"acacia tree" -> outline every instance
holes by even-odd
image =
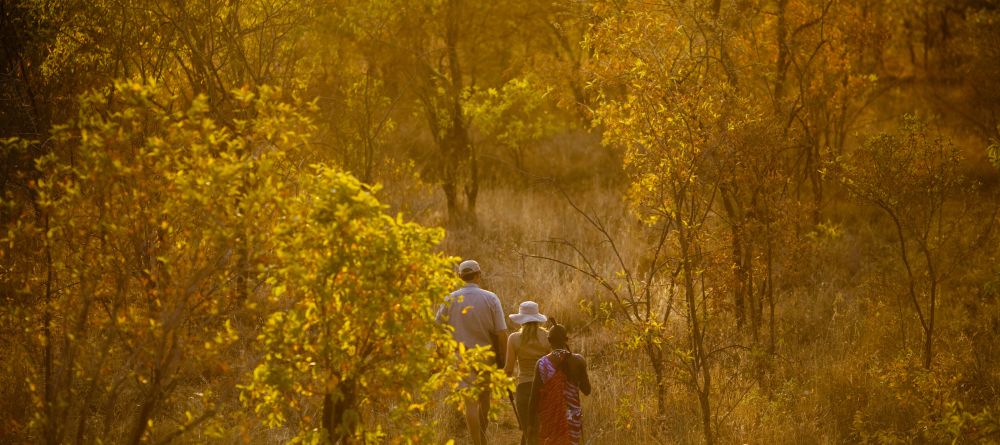
[[[947,140],[933,136],[920,120],[907,116],[898,133],[875,136],[844,160],[841,180],[856,197],[879,208],[889,219],[898,247],[898,259],[903,269],[907,299],[916,313],[922,332],[922,361],[926,370],[932,367],[937,309],[940,303],[942,285],[958,262],[957,256],[972,240],[962,238],[962,234],[977,226],[969,216],[973,204],[968,201],[976,185],[963,176],[959,168],[963,158],[957,148]]]

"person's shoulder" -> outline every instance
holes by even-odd
[[[586,365],[586,360],[583,355],[582,355],[578,353],[573,353],[572,355],[572,359],[577,363],[581,365]]]
[[[479,292],[481,288],[474,286],[465,285],[449,293],[447,298],[452,299],[456,299],[462,296],[475,294]]]
[[[491,302],[499,307],[503,306],[499,298],[495,293],[491,292],[488,293],[489,297],[488,297]]]
[[[500,300],[498,296],[493,292],[485,289],[481,288],[476,288],[475,292],[484,298],[484,299],[492,304],[500,305]]]

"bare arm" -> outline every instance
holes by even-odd
[[[503,367],[506,371],[506,358],[509,357],[508,352],[508,338],[506,330],[502,330],[493,334],[493,338],[495,349],[497,356],[496,358],[498,367]]]
[[[540,400],[540,393],[542,385],[543,385],[537,363],[536,364],[536,368],[529,401],[529,407],[528,412],[525,418],[527,419],[527,429],[532,432],[538,424],[537,414],[538,412],[538,407]]]
[[[505,364],[505,360],[507,357],[507,327],[502,307],[498,298],[494,295],[490,294],[491,298],[487,299],[490,309],[492,318],[493,330],[491,333],[491,339],[496,357],[496,364],[500,367],[506,369]]]
[[[517,366],[517,354],[516,352],[519,335],[518,331],[509,335],[507,342],[505,355],[506,359],[504,369],[505,373],[509,376],[513,376],[513,373]]]
[[[577,384],[581,392],[585,395],[589,395],[592,389],[586,367],[586,362],[584,358],[578,354],[574,354],[574,368],[576,368],[574,373],[577,381]]]

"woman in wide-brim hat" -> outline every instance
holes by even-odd
[[[520,325],[520,329],[509,335],[506,354],[507,359],[504,369],[507,374],[517,378],[517,383],[515,397],[515,406],[522,435],[521,443],[525,444],[528,439],[527,435],[528,431],[537,431],[537,428],[528,429],[530,420],[537,417],[529,414],[529,404],[536,363],[539,358],[549,353],[550,349],[547,339],[548,332],[540,325],[547,321],[547,317],[539,312],[538,304],[530,300],[520,303],[518,313],[508,315],[512,321]]]

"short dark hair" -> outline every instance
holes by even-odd
[[[470,281],[480,276],[480,272],[478,271],[474,271],[476,272],[469,272],[465,274],[460,275],[461,278],[465,281]]]
[[[549,329],[548,338],[550,344],[554,346],[557,345],[568,345],[568,336],[566,328],[560,324],[555,324]]]

